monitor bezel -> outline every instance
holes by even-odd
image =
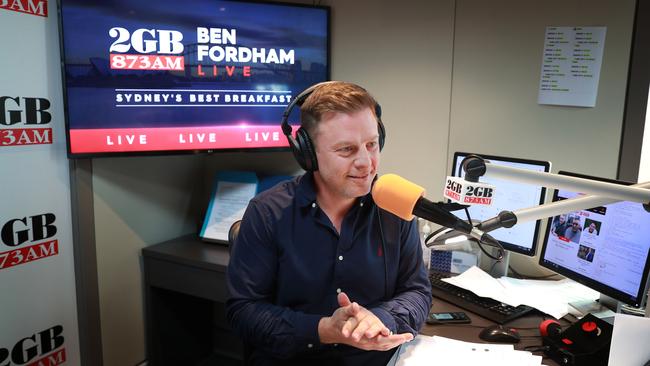
[[[545,172],[550,172],[551,167],[551,163],[548,161],[501,156],[477,153],[462,152],[458,151],[454,153],[452,161],[452,176],[458,176],[460,169],[456,173],[456,163],[460,156],[477,155],[486,160],[496,160],[508,162],[543,166]],[[540,230],[541,220],[536,220],[535,224],[535,228],[532,245],[530,249],[509,242],[499,241],[505,250],[532,257],[536,255],[538,245]],[[546,187],[541,186],[539,205],[543,204],[546,199]]]
[[[168,156],[173,155],[188,155],[241,152],[248,153],[253,153],[286,152],[291,151],[288,140],[286,146],[265,147],[208,148],[200,149],[177,149],[130,151],[100,152],[88,152],[78,153],[72,152],[70,142],[70,134],[66,79],[65,74],[66,70],[63,27],[63,16],[62,11],[63,1],[57,2],[57,18],[59,38],[59,53],[61,72],[62,94],[64,121],[64,125],[66,140],[66,154],[69,159],[78,159],[124,157]],[[332,48],[331,44],[332,40],[331,28],[332,16],[331,7],[327,5],[293,3],[284,1],[272,2],[266,2],[262,0],[225,0],[228,1],[250,3],[254,4],[300,8],[310,8],[324,10],[326,14],[326,53],[326,76],[324,81],[331,81],[331,66]],[[279,112],[277,124],[280,125],[283,116]],[[297,90],[295,95],[300,94],[301,90]]]
[[[628,294],[566,268],[561,266],[552,264],[554,262],[545,261],[545,255],[549,237],[551,225],[554,216],[547,219],[547,227],[541,249],[539,259],[539,265],[584,285],[614,299],[635,307],[641,306],[648,286],[648,276],[650,272],[650,246],[646,260],[641,281],[637,295],[633,298]],[[634,183],[624,181],[592,176],[565,171],[559,171],[558,174],[574,177],[625,185],[630,185]],[[554,189],[553,198],[553,202],[557,201],[559,189]]]

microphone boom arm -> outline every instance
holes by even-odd
[[[589,195],[582,196],[523,209],[514,211],[503,211],[498,216],[484,221],[476,226],[480,231],[489,232],[504,227],[509,228],[518,223],[541,219],[583,209],[601,206],[620,201],[630,201],[642,203],[645,209],[650,212],[650,182],[641,183],[629,186],[623,186],[619,184],[596,181],[588,179],[535,171],[493,164],[477,156],[470,156],[462,161],[463,167],[470,166],[473,172],[479,171],[478,176],[486,174],[491,177],[531,184],[589,193]]]

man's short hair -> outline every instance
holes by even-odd
[[[346,113],[352,113],[360,111],[367,107],[372,111],[373,115],[377,118],[375,108],[377,104],[376,100],[363,88],[353,83],[337,81],[321,85],[314,90],[307,98],[301,107],[301,125],[308,133],[313,143],[315,141],[318,123],[324,118],[326,114],[339,112]]]

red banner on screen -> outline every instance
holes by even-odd
[[[222,126],[188,127],[108,129],[78,129],[70,130],[71,153],[122,152],[149,151],[226,149],[288,147],[287,139],[283,134],[280,126]],[[298,126],[293,126],[294,133]]]

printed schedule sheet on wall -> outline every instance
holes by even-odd
[[[547,27],[546,29],[540,80],[538,102],[540,104],[586,107],[595,107],[606,32],[606,27]]]

